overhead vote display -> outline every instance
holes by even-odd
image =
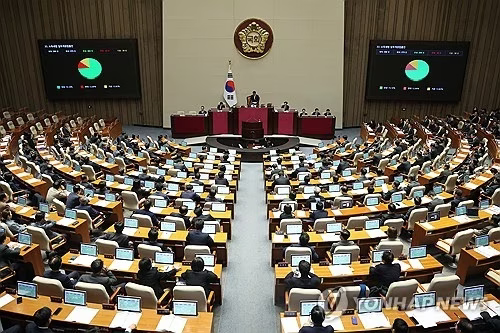
[[[469,42],[438,42],[416,41],[371,41],[368,68],[367,72],[366,99],[379,100],[404,100],[427,101],[441,101],[446,102],[459,101],[461,97],[463,82],[465,75],[469,46]]]

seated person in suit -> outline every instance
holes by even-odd
[[[171,248],[165,245],[164,243],[158,242],[158,238],[159,234],[158,229],[159,228],[153,227],[149,230],[148,235],[148,239],[143,242],[143,244],[147,245],[161,247],[162,251],[169,252],[173,252]]]
[[[435,207],[439,205],[444,204],[444,200],[440,198],[431,190],[432,191],[429,191],[427,195],[432,199],[430,203],[428,205],[428,211],[430,212],[434,211]]]
[[[164,289],[162,286],[162,282],[169,280],[175,280],[175,275],[180,269],[179,267],[175,267],[167,272],[159,272],[157,267],[153,267],[152,263],[150,258],[142,258],[139,262],[138,266],[139,270],[137,276],[138,283],[142,285],[147,286],[152,288],[158,300],[163,295]]]
[[[55,255],[49,259],[49,264],[50,270],[46,270],[44,273],[44,277],[48,278],[55,279],[61,282],[63,288],[74,289],[75,285],[79,278],[79,273],[75,271],[68,274],[61,272],[62,260],[60,256]]]
[[[6,209],[1,212],[1,222],[5,223],[10,231],[11,231],[11,233],[15,235],[21,232],[26,230],[26,225],[19,223],[13,219],[12,213],[10,209]]]
[[[135,192],[137,196],[139,201],[139,205],[141,205],[144,201],[150,194],[150,190],[144,189],[143,189],[141,185],[141,181],[137,179],[136,178],[133,182],[133,183],[132,187],[130,191],[133,192]]]
[[[152,178],[148,175],[148,171],[146,167],[144,167],[142,171],[142,173],[140,173],[137,177],[139,180],[144,181],[150,180]]]
[[[175,161],[174,165],[174,169],[180,170],[181,171],[188,172],[188,170],[184,163],[184,161],[180,158],[179,158]]]
[[[191,222],[191,225],[195,225],[194,224],[196,220],[211,221],[215,221],[215,218],[212,216],[211,215],[209,211],[204,210],[200,207],[196,207],[193,212],[194,212],[195,216],[193,218]]]
[[[83,197],[83,196],[79,198],[79,205],[75,207],[74,208],[74,209],[79,210],[83,210],[88,212],[92,220],[93,220],[98,217],[101,213],[92,207],[89,203],[89,199],[87,197]]]
[[[399,189],[400,183],[397,181],[395,181],[394,180],[392,189],[385,193],[383,193],[383,199],[387,201],[391,199],[392,194],[393,194],[399,191]]]
[[[295,218],[292,211],[292,206],[288,204],[287,204],[283,206],[283,211],[280,215],[280,220],[287,219],[291,219]]]
[[[118,243],[119,247],[129,247],[133,244],[129,240],[129,236],[123,233],[124,228],[124,224],[123,223],[119,221],[120,222],[115,222],[114,225],[115,232],[108,232],[98,238],[100,239],[112,241],[116,241]]]
[[[199,203],[201,199],[199,195],[193,190],[193,185],[191,184],[186,184],[185,187],[185,189],[181,194],[180,198],[189,199],[193,200],[194,202]]]
[[[367,177],[367,172],[368,172],[366,168],[361,168],[360,172],[360,176],[357,180],[361,182],[366,181],[370,179]]]
[[[316,116],[320,116],[321,114],[319,110],[319,108],[315,108],[312,114],[310,115]]]
[[[85,188],[92,189],[93,191],[94,187],[91,183],[90,183],[87,175],[82,175],[80,185],[84,187]]]
[[[320,285],[321,281],[318,276],[310,272],[311,266],[306,260],[301,260],[298,266],[298,270],[294,270],[286,275],[285,280],[286,290],[290,290],[294,288],[311,289],[318,289]]]
[[[200,180],[201,176],[199,172],[195,172],[194,174],[194,178],[191,182],[192,184],[203,185],[204,185],[203,181]]]
[[[299,114],[299,116],[307,116],[308,114],[305,108],[301,109],[301,110]]]
[[[285,111],[288,111],[290,107],[289,106],[288,102],[286,101],[284,101],[282,105],[281,104],[281,108]]]
[[[324,113],[324,116],[332,116],[331,110],[328,108],[327,108]]]
[[[223,110],[225,107],[224,103],[222,102],[220,102],[217,106],[217,110]]]
[[[338,165],[336,171],[338,175],[341,175],[344,170],[350,167],[349,163],[344,156],[343,158],[342,156],[341,160]]]
[[[312,202],[316,202],[317,203],[321,202],[325,202],[325,198],[319,193],[321,193],[321,189],[319,187],[315,187],[314,192],[314,194],[308,198],[307,202],[306,200],[306,205],[310,208]]]
[[[492,197],[495,191],[499,188],[500,188],[500,179],[497,178],[497,176],[495,176],[493,182],[485,188],[482,194],[489,197]]]
[[[334,242],[331,247],[329,251],[333,254],[337,246],[349,246],[356,245],[354,242],[349,240],[350,236],[350,231],[347,229],[342,229],[340,233],[340,238],[342,239],[338,242]]]
[[[156,182],[155,185],[155,192],[150,195],[152,195],[160,197],[167,201],[167,205],[169,201],[169,198],[167,194],[162,191],[163,189],[163,184],[158,182]]]
[[[414,202],[414,206],[409,208],[404,217],[402,218],[406,221],[404,222],[408,222],[410,215],[412,211],[419,208],[423,208],[422,205],[422,201],[421,197],[417,197],[413,199]]]
[[[344,197],[352,197],[348,192],[349,190],[347,186],[346,185],[342,185],[344,186],[341,186],[340,191],[341,189],[341,196]]]
[[[420,151],[416,153],[416,157],[415,161],[412,166],[422,166],[423,164],[426,160],[422,153]]]
[[[100,284],[104,286],[109,296],[114,292],[114,287],[118,282],[118,281],[112,272],[107,269],[104,265],[103,261],[100,259],[95,259],[91,264],[90,268],[92,272],[91,274],[86,273],[80,276],[79,282],[83,282],[96,284]]]
[[[215,245],[214,241],[210,235],[202,232],[204,225],[204,220],[200,219],[196,219],[194,222],[195,229],[189,231],[187,236],[186,237],[186,244],[189,245],[205,245],[210,247],[211,248]]]
[[[221,199],[216,197],[217,193],[216,189],[215,188],[211,188],[207,197],[205,200],[205,202],[222,202],[222,200]]]
[[[494,214],[489,221],[489,224],[481,229],[476,229],[475,228],[474,233],[476,236],[487,235],[490,230],[494,228],[498,228],[500,225],[500,214]]]
[[[278,175],[279,176],[274,179],[272,186],[273,190],[276,185],[290,185],[290,181],[287,176],[286,178],[284,171],[283,170],[279,170]]]
[[[411,163],[409,162],[407,157],[405,156],[402,157],[402,162],[398,165],[397,170],[397,171],[401,173],[406,174],[408,173],[411,167]]]
[[[450,176],[453,172],[450,169],[450,163],[449,165],[448,163],[443,166],[443,172],[442,170],[438,178],[438,182],[445,183],[447,179],[449,175]]]
[[[456,323],[454,332],[457,333],[473,333],[477,332],[474,328],[474,326],[470,320],[466,318],[462,318]],[[483,314],[484,312],[480,315],[484,318]]]
[[[396,318],[393,323],[392,328],[392,333],[407,333],[409,332],[409,328],[407,323],[402,319],[400,318]]]
[[[37,212],[35,215],[34,222],[31,223],[31,226],[37,227],[43,229],[50,240],[55,238],[61,236],[60,234],[52,230],[52,228],[57,224],[53,221],[49,221],[45,220],[45,213],[43,212]]]
[[[150,211],[152,204],[151,200],[147,199],[144,201],[143,208],[141,209],[139,209],[134,212],[136,214],[146,215],[150,217],[152,222],[153,226],[159,226],[159,222],[156,216],[153,212]]]
[[[321,201],[316,203],[316,210],[311,212],[310,214],[310,218],[313,222],[314,221],[321,218],[326,218],[328,217],[328,213],[325,209],[324,211],[323,201],[322,203]]]
[[[189,217],[187,215],[188,211],[188,207],[184,205],[183,205],[179,208],[179,212],[173,212],[169,215],[173,217],[178,217],[183,219],[187,231],[191,226],[191,221]]]
[[[312,308],[310,315],[310,318],[313,326],[306,325],[301,328],[298,333],[332,333],[335,331],[331,325],[323,326],[323,323],[325,319],[325,312],[323,308],[317,305]]]
[[[411,176],[409,177],[408,178],[408,184],[405,189],[406,195],[409,195],[413,187],[420,186],[420,183],[417,181],[415,176]]]
[[[49,204],[52,204],[54,199],[56,199],[60,200],[64,203],[66,201],[67,193],[65,189],[65,184],[64,180],[56,180],[58,181],[54,181],[53,185],[51,186],[47,192],[46,199]]]
[[[68,195],[66,202],[66,208],[68,209],[72,209],[79,205],[80,201],[80,197],[84,192],[83,187],[81,187],[81,186],[77,184],[73,186],[73,192]]]
[[[397,236],[397,229],[391,226],[391,227],[388,228],[387,232],[388,238],[381,240],[384,241],[396,241],[398,240]],[[379,245],[380,245],[379,243],[376,247],[377,251],[379,249]]]
[[[204,269],[204,262],[202,258],[197,257],[192,260],[191,265],[191,270],[188,270],[181,274],[181,279],[189,286],[199,286],[203,287],[207,296],[210,291],[210,283],[219,283],[219,277],[214,273],[210,271]]]
[[[370,268],[369,279],[377,284],[371,289],[370,296],[374,296],[379,294],[386,295],[388,289],[391,283],[399,281],[401,272],[401,267],[398,263],[394,264],[394,255],[388,251],[383,253],[382,258],[382,262],[375,266]]]
[[[454,211],[460,202],[464,201],[467,199],[462,197],[463,193],[462,190],[457,188],[454,192],[454,196],[451,202],[451,209]]]
[[[27,324],[25,329],[25,333],[54,333],[49,327],[50,323],[51,323],[52,311],[49,307],[42,307],[35,312],[33,316],[33,321]]]
[[[94,192],[97,195],[105,196],[105,194],[109,193],[109,191],[106,186],[106,182],[103,180],[98,183]]]
[[[297,178],[298,174],[298,173],[303,172],[309,172],[309,170],[306,165],[305,162],[300,162],[299,165],[299,167],[294,170],[291,175],[292,178]]]
[[[311,176],[307,175],[303,178],[305,179],[299,183],[299,186],[306,186],[310,185],[310,177]]]
[[[197,113],[201,115],[206,115],[207,113],[207,112],[204,107],[203,105],[202,105],[199,112]]]
[[[288,247],[305,247],[310,249],[312,254],[312,260],[315,262],[319,261],[319,257],[315,250],[314,246],[310,246],[309,243],[310,239],[309,235],[305,232],[302,232],[300,236],[299,237],[299,243],[297,244],[292,244]],[[286,248],[285,247],[283,254],[285,254],[286,250]]]
[[[215,181],[214,181],[216,185],[222,185],[229,186],[229,181],[224,177],[224,173],[225,172],[221,171],[219,172],[218,173],[216,178],[215,176]]]

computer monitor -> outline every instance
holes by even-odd
[[[131,261],[134,260],[134,251],[133,249],[125,248],[116,248],[115,251],[115,259],[122,260],[127,260]]]
[[[155,202],[155,207],[162,208],[166,208],[167,206],[167,200],[165,199],[155,199],[154,204]]]
[[[314,164],[314,168],[317,169],[318,169],[322,166],[322,162],[315,162]]]
[[[197,301],[181,301],[175,300],[177,301],[172,301],[172,304],[173,314],[179,316],[196,316],[198,315],[197,306]]]
[[[37,298],[37,285],[38,284],[19,281],[17,283],[17,295],[19,296],[33,298]]]
[[[125,177],[124,180],[124,184],[130,186],[134,185],[133,184],[133,178]]]
[[[428,166],[423,169],[423,174],[427,174],[431,172],[431,168]]]
[[[22,232],[18,234],[18,242],[21,244],[31,246],[32,244],[32,235],[29,233]]]
[[[183,179],[187,178],[187,172],[183,171],[179,171],[178,173],[177,171],[177,177]]]
[[[66,209],[65,212],[65,218],[67,218],[75,220],[77,219],[77,211],[73,209]]]
[[[328,191],[331,192],[340,192],[340,185],[338,184],[331,184],[333,185],[329,185],[329,187]]]
[[[474,301],[483,300],[484,296],[484,285],[476,285],[478,286],[465,287],[464,290],[464,302],[470,302]]]
[[[414,259],[425,258],[427,255],[426,250],[426,246],[416,246],[414,247],[410,247],[409,252],[409,259]]]
[[[490,203],[488,199],[483,199],[485,200],[481,200],[479,205],[480,209],[488,209],[490,205]]]
[[[174,232],[176,231],[176,223],[174,222],[162,221],[160,224],[160,229],[161,231]]]
[[[292,255],[290,256],[291,262],[291,266],[294,267],[298,267],[299,263],[303,260],[309,263],[311,263],[311,255]]]
[[[139,219],[131,218],[124,218],[124,226],[130,228],[138,228],[139,225],[138,220]]]
[[[339,147],[339,153],[344,153],[346,151],[345,147],[341,147],[340,149]]]
[[[433,291],[431,292],[419,293],[415,293],[413,298],[414,304],[414,308],[418,309],[423,308],[432,307],[436,306],[436,293],[437,292]]]
[[[203,193],[204,191],[204,186],[202,185],[192,184],[193,188],[193,191],[196,193]]]
[[[303,189],[303,193],[306,194],[313,194],[314,192],[315,186],[304,186]]]
[[[318,143],[318,148],[323,148],[325,144],[324,145],[324,141],[323,143],[322,141]]]
[[[375,182],[375,187],[380,187],[384,185],[385,184],[385,180],[383,179],[376,179]]]
[[[160,149],[160,151],[165,152],[166,152],[166,146],[161,146]]]
[[[366,298],[359,298],[358,301],[357,308],[358,314],[369,313],[378,312],[382,312],[382,298],[376,297],[370,297]]]
[[[291,161],[299,161],[299,156],[298,155],[295,155],[291,156]]]
[[[290,224],[286,225],[286,233],[287,235],[300,234],[302,233],[302,225],[300,224]]]
[[[479,236],[475,237],[475,246],[477,247],[484,246],[488,246],[489,244],[489,236],[487,235],[481,235],[483,236]]]
[[[209,151],[212,153],[217,153],[218,152],[217,148],[211,147]]]
[[[18,197],[18,201],[17,204],[21,206],[26,206],[27,204],[27,199],[24,197]]]
[[[68,289],[64,289],[64,295],[63,293],[64,302],[65,304],[69,304],[79,306],[86,306],[86,302],[87,298],[86,291],[80,290]]]
[[[340,164],[340,160],[335,160],[332,162],[332,166],[334,166],[334,167],[339,165]]]
[[[202,233],[211,234],[215,234],[216,232],[216,224],[212,223],[205,222],[202,231]]]
[[[369,154],[368,153],[364,153],[363,155],[363,159],[368,159],[369,158]]]
[[[154,257],[154,262],[160,264],[165,264],[170,265],[174,264],[174,253],[170,252],[155,252]]]
[[[380,220],[378,219],[370,219],[365,222],[365,228],[366,230],[379,229],[380,227]]]
[[[440,219],[440,211],[435,211],[433,212],[429,212],[427,215],[427,221],[432,222],[432,221],[436,221]]]
[[[395,159],[391,159],[390,164],[391,166],[395,166],[397,164],[397,160]]]
[[[168,191],[172,191],[176,192],[179,191],[179,184],[175,183],[167,183],[167,189]]]
[[[318,157],[317,154],[310,154],[307,156],[307,160],[314,160]]]
[[[108,174],[106,174],[105,180],[108,182],[114,182],[114,175]]]
[[[211,254],[195,254],[195,258],[196,257],[203,259],[204,265],[204,266],[209,267],[214,267],[215,265],[215,255]]]
[[[321,179],[330,179],[331,173],[329,172],[322,172],[321,175]]]
[[[93,198],[94,194],[94,191],[91,189],[86,188],[85,190],[84,188],[84,196],[87,197]]]
[[[377,197],[368,197],[366,200],[366,206],[375,206],[379,204],[379,199],[381,198]]]
[[[39,209],[40,211],[45,213],[48,214],[50,210],[49,209],[49,205],[46,203],[39,203]]]
[[[174,161],[171,159],[167,159],[166,162],[167,165],[174,165]]]
[[[117,310],[120,311],[140,312],[141,310],[141,298],[139,297],[125,296],[118,295],[117,298]]]
[[[305,173],[302,173],[298,175],[298,180],[300,181],[304,181],[305,177],[309,175]]]
[[[211,210],[215,212],[225,212],[226,210],[226,205],[225,203],[217,202],[213,202],[211,206]]]
[[[404,179],[403,176],[395,176],[394,179],[394,181],[396,181],[400,183],[402,183]]]
[[[71,193],[72,193],[74,189],[74,185],[70,184],[67,184],[66,187],[66,191],[67,191]]]
[[[470,176],[468,175],[464,175],[463,180],[464,183],[468,183],[470,180]]]
[[[116,195],[113,193],[106,193],[105,196],[105,200],[109,202],[113,202],[116,201]]]
[[[196,206],[196,203],[193,201],[185,201],[184,200],[183,205],[187,207],[188,210],[194,210]]]
[[[193,163],[190,161],[185,161],[184,164],[187,168],[189,168],[193,167]]]
[[[209,170],[213,170],[214,168],[213,164],[209,164],[205,163],[203,166],[203,169]]]
[[[456,207],[455,211],[455,215],[458,216],[465,215],[467,212],[467,207],[465,206],[459,206],[461,207]]]
[[[316,203],[317,202],[311,202],[310,205],[310,210],[314,211],[317,210]]]
[[[332,256],[332,264],[335,265],[350,265],[352,262],[352,254],[350,253],[333,253]]]
[[[148,189],[152,189],[156,186],[155,185],[154,181],[144,181],[144,187]]]
[[[352,208],[353,204],[353,201],[351,200],[342,200],[344,201],[340,201],[340,208],[344,209],[347,208]]]
[[[433,188],[433,192],[437,195],[442,193],[443,191],[443,187],[441,186],[434,186]]]
[[[335,223],[327,223],[326,226],[326,232],[329,233],[340,233],[340,232],[342,229],[342,223],[338,222],[333,222]]]
[[[382,256],[384,252],[392,252],[389,250],[374,250],[371,255],[372,261],[373,263],[377,263],[382,262]]]
[[[352,189],[354,190],[358,190],[363,189],[364,185],[362,182],[356,182],[352,184]]]
[[[80,253],[81,255],[85,255],[97,257],[98,252],[97,245],[91,244],[80,244]]]
[[[478,217],[479,215],[479,209],[477,208],[467,208],[466,211],[466,215],[470,217]]]
[[[144,156],[143,152],[138,152],[138,157],[143,158]]]
[[[342,173],[342,177],[348,177],[352,175],[352,171],[350,170],[343,170]]]
[[[392,194],[391,198],[391,202],[396,203],[401,202],[403,200],[403,196],[402,193],[395,193],[393,194]]]
[[[236,155],[236,150],[234,149],[229,149],[228,151],[229,155]]]
[[[231,174],[227,174],[227,170],[226,173],[224,176],[225,179],[229,181],[227,182],[231,182],[232,180],[232,176]]]
[[[73,167],[75,171],[80,172],[81,170],[81,166],[80,165],[76,165],[75,163],[74,167]]]
[[[413,193],[413,198],[420,198],[424,196],[424,190],[415,190]]]
[[[300,301],[300,315],[303,316],[308,317],[315,306],[319,306],[324,309],[325,309],[325,301],[321,300],[306,300],[304,301]]]
[[[158,175],[165,176],[166,174],[166,170],[161,168],[157,168],[156,173]]]
[[[196,159],[197,157],[197,153],[189,153],[189,158]]]
[[[221,194],[226,195],[230,193],[230,190],[228,186],[218,186],[217,189],[217,194]]]

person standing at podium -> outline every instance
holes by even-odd
[[[251,95],[247,97],[247,106],[250,107],[258,107],[260,103],[260,96],[255,92],[257,91],[253,91]]]

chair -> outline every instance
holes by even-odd
[[[58,123],[59,119],[58,119],[57,115],[54,115],[51,117],[53,122],[56,123]]]
[[[416,222],[418,222],[426,220],[427,218],[428,209],[426,208],[417,208],[412,210],[408,219],[408,225],[407,230],[414,230],[414,226]]]
[[[156,174],[157,172],[158,167],[154,166],[147,166],[147,172],[151,174]]]
[[[336,246],[334,252],[335,253],[351,253],[352,262],[353,261],[357,261],[359,257],[360,251],[360,247],[357,245],[352,245],[348,246]]]
[[[369,220],[370,219],[366,216],[356,216],[354,217],[350,217],[348,220],[346,228],[348,229],[363,228],[365,227],[365,222]]]
[[[115,255],[115,249],[120,247],[116,241],[105,240],[103,239],[97,239],[95,243],[96,243],[98,249],[98,253],[100,254],[107,255]]]
[[[492,196],[491,197],[491,203],[494,205],[500,205],[500,188],[497,188],[494,192]]]
[[[491,241],[496,241],[500,240],[500,227],[496,227],[489,230],[488,234],[490,242]]]
[[[291,260],[291,256],[294,255],[308,255],[312,256],[312,252],[310,248],[308,247],[287,247],[285,250],[285,261],[290,264],[292,263]]]
[[[63,202],[56,198],[54,198],[52,202],[54,205],[56,209],[57,213],[60,216],[65,216],[66,206]]]
[[[9,237],[11,239],[15,239],[15,236],[14,235],[8,227],[6,223],[2,222],[0,222],[0,227],[3,228],[6,233],[7,237]]]
[[[457,207],[466,206],[468,210],[474,206],[474,200],[464,200],[459,203]]]
[[[430,283],[426,284],[421,284],[420,288],[423,292],[427,292],[436,291],[436,297],[437,301],[442,300],[447,300],[455,297],[456,292],[460,279],[457,275],[450,275],[448,276],[436,276],[432,279]]]
[[[154,291],[151,287],[145,286],[131,282],[129,282],[125,285],[125,289],[127,296],[133,296],[141,298],[141,308],[152,309],[162,308],[162,304],[167,301],[167,297],[170,293],[170,289],[166,289],[160,299],[157,299]]]
[[[131,211],[134,211],[139,209],[139,201],[136,193],[131,191],[122,191],[123,205],[124,209]]]
[[[184,198],[176,198],[174,202],[174,208],[180,208],[186,202],[193,202],[193,200],[192,199]]]
[[[278,209],[283,212],[285,204],[286,205],[290,205],[292,207],[292,211],[294,211],[298,209],[298,202],[296,201],[286,200],[286,199],[279,203]]]
[[[154,259],[154,256],[155,252],[162,252],[162,251],[161,247],[144,244],[139,244],[137,247],[137,248],[139,255],[140,258],[147,258]]]
[[[296,311],[300,312],[300,302],[302,301],[323,300],[323,297],[321,291],[317,289],[312,289],[292,288],[289,292],[285,293],[285,311]]]
[[[195,257],[196,254],[211,254],[210,249],[208,246],[200,245],[187,245],[184,249],[184,260],[187,261],[192,261]]]
[[[420,169],[420,166],[418,165],[414,166],[412,166],[409,171],[407,176],[410,177],[415,177],[417,176]]]
[[[486,280],[487,279],[495,284],[496,286],[500,286],[500,270],[495,270],[491,268],[485,273]]]
[[[63,297],[64,289],[60,281],[56,279],[46,278],[41,276],[37,276],[33,278],[33,282],[37,284],[37,291],[39,295],[48,296]]]
[[[335,197],[333,204],[334,207],[339,207],[341,202],[344,201],[351,201],[352,203],[353,199],[351,197],[337,196],[339,197]]]
[[[453,193],[458,178],[458,174],[453,174],[448,176],[444,184],[445,185],[441,184],[444,186],[446,192],[451,193]]]
[[[138,221],[139,227],[144,227],[149,228],[153,227],[153,225],[151,217],[147,215],[139,214],[134,213],[133,215],[132,213],[132,217],[137,219]]]
[[[83,125],[83,119],[79,116],[78,115],[77,120],[78,125],[81,125],[79,126]]]
[[[356,153],[353,158],[353,165],[356,166],[357,166],[358,161],[363,157],[363,153],[361,151],[360,153]]]
[[[378,169],[382,170],[383,172],[388,164],[389,164],[390,160],[389,158],[384,158],[380,160],[378,165],[377,168]]]
[[[31,132],[33,136],[37,136],[38,134],[36,129],[35,126],[30,126],[30,132]]]
[[[44,129],[43,131],[43,127],[41,123],[40,122],[36,122],[38,123],[35,123],[35,126],[38,132],[43,133]]]
[[[425,186],[416,186],[412,188],[411,189],[409,195],[410,198],[413,198],[414,192],[417,191],[422,190],[425,194],[425,188],[426,190]]]
[[[284,219],[280,221],[280,223],[279,230],[285,232],[286,234],[287,226],[288,225],[298,225],[303,226],[302,221],[299,219]]]
[[[404,245],[400,240],[396,240],[392,241],[388,240],[381,240],[377,246],[377,250],[390,250],[396,259],[397,258],[403,253]]]
[[[451,204],[449,203],[445,204],[442,204],[438,205],[434,208],[434,212],[435,212],[439,211],[441,217],[445,217],[448,216],[451,209]]]
[[[57,249],[66,243],[64,237],[59,236],[52,239],[49,239],[47,235],[43,229],[38,227],[31,226],[27,226],[26,231],[32,235],[32,242],[39,245],[41,251],[45,251],[41,253],[53,251]]]
[[[167,222],[172,222],[176,224],[176,230],[186,230],[186,227],[185,222],[183,218],[170,216],[167,216],[163,219]]]
[[[15,129],[15,125],[14,125],[13,121],[8,121],[7,124],[7,126],[9,130],[13,130]]]
[[[326,230],[326,227],[328,223],[334,223],[336,222],[335,218],[322,218],[315,220],[313,228],[314,231],[323,230],[323,231]]]
[[[207,299],[204,288],[200,286],[175,286],[173,290],[173,300],[197,301],[197,312],[212,312],[213,308],[214,298],[214,292],[210,291]]]
[[[414,279],[409,280],[393,282],[389,287],[385,299],[386,304],[395,304],[402,305],[403,310],[408,308],[412,303],[413,298],[413,294],[416,293],[418,286],[418,281]]]
[[[336,293],[332,293],[333,303],[332,310],[357,309],[357,300],[359,299],[361,291],[361,287],[357,286],[342,286]],[[367,287],[365,293],[362,297],[368,297],[371,290]]]
[[[106,127],[104,119],[100,118],[98,122],[100,127],[102,128]]]
[[[87,302],[91,303],[104,304],[108,304],[115,297],[117,293],[120,289],[116,290],[110,298],[104,286],[100,284],[82,282],[78,282],[75,286],[75,290],[81,290],[86,291],[87,298]]]
[[[404,220],[401,218],[397,218],[399,219],[391,219],[385,220],[384,225],[384,226],[391,227],[391,226],[395,228],[396,229],[398,234],[400,233],[404,223]]]
[[[454,262],[457,254],[459,254],[462,248],[466,247],[472,238],[474,234],[474,229],[466,229],[468,230],[461,231],[456,233],[453,239],[439,239],[436,244],[435,247],[446,254],[451,256],[453,260],[451,264],[450,263],[451,268],[457,268]]]
[[[97,177],[96,178],[96,174],[92,166],[90,165],[82,165],[81,168],[82,172],[84,172],[87,176],[90,182],[91,181],[95,181]]]
[[[378,193],[374,194],[369,194],[365,195],[364,199],[363,200],[363,205],[366,205],[368,197],[369,198],[379,198],[379,203],[382,202],[382,195]]]
[[[50,119],[49,118],[45,118],[44,121],[46,127],[50,127],[51,125]]]
[[[11,200],[12,200],[20,194],[24,192],[21,191],[17,192],[13,192],[10,186],[7,182],[3,181],[0,181],[0,187],[8,196],[10,201]]]

